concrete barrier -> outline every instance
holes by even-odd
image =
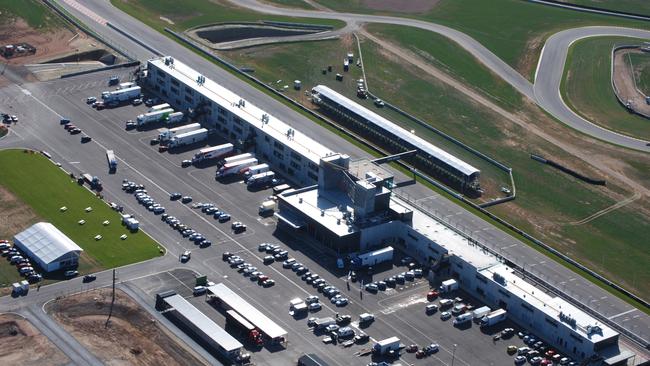
[[[115,26],[110,23],[105,24],[110,28],[116,31],[141,46],[158,56],[164,56],[163,54],[151,46],[141,41],[141,40],[127,32]]]
[[[67,78],[81,75],[104,71],[114,69],[131,67],[140,65],[140,61],[133,61],[129,62],[120,64],[97,68],[95,69],[76,72],[65,74],[60,76],[60,78]]]
[[[615,16],[620,17],[638,20],[646,21],[650,21],[650,16],[645,15],[636,13],[619,11],[611,10],[595,7],[584,5],[580,5],[564,2],[553,0],[525,0],[532,3],[550,6],[578,11],[598,14]]]

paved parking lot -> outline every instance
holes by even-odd
[[[77,174],[85,172],[98,176],[104,183],[104,197],[125,207],[125,212],[132,213],[141,221],[142,228],[165,246],[170,256],[177,257],[186,249],[192,250],[192,259],[186,264],[178,262],[176,267],[188,269],[207,275],[211,281],[224,283],[261,310],[289,332],[289,346],[283,351],[253,350],[253,360],[259,364],[280,365],[293,364],[302,353],[316,352],[333,365],[365,365],[371,358],[354,355],[373,343],[344,348],[340,345],[327,345],[307,327],[306,317],[297,320],[289,314],[289,299],[318,294],[324,306],[315,316],[322,317],[348,313],[355,319],[363,312],[375,313],[377,320],[364,331],[375,341],[397,335],[405,345],[438,342],[442,348],[438,354],[425,360],[417,360],[413,354],[403,353],[403,362],[426,365],[436,364],[450,365],[453,353],[454,365],[498,365],[511,364],[513,359],[505,353],[506,343],[500,341],[493,344],[491,336],[483,334],[475,327],[461,331],[452,327],[450,321],[442,322],[437,315],[427,316],[423,311],[428,282],[420,279],[377,294],[360,291],[360,283],[351,283],[347,290],[347,272],[336,269],[335,256],[303,237],[291,237],[275,232],[275,221],[257,216],[257,207],[271,192],[267,190],[249,192],[241,181],[223,183],[214,181],[214,167],[199,169],[194,167],[182,168],[179,162],[192,156],[195,151],[191,148],[181,152],[161,153],[148,142],[156,133],[155,129],[144,131],[126,131],[123,124],[145,110],[144,106],[128,106],[98,111],[85,104],[85,97],[98,95],[106,88],[107,72],[76,78],[37,84],[29,90],[16,87],[6,88],[0,92],[0,103],[10,103],[15,113],[20,115],[21,123],[12,128],[9,143],[13,146],[47,150],[64,168]],[[338,309],[291,270],[282,268],[281,263],[265,265],[261,262],[264,255],[256,250],[260,242],[278,243],[299,261],[340,290],[351,302],[345,307]],[[157,292],[174,288],[218,323],[223,324],[223,316],[199,297],[192,297],[193,276],[173,271],[137,279],[131,283],[146,293],[151,305]],[[134,196],[121,190],[122,179],[145,184],[149,195],[166,208],[167,212],[201,233],[213,243],[211,247],[200,249],[139,204]],[[211,202],[248,226],[246,233],[233,234],[228,223],[223,224],[186,204],[169,200],[169,193],[176,191],[192,196],[195,202]],[[220,256],[226,250],[241,256],[277,282],[273,288],[263,288],[223,262]],[[66,116],[94,140],[90,143],[80,144],[79,135],[71,136],[58,124],[60,116]],[[119,160],[117,172],[109,175],[105,154],[105,149],[113,149]],[[376,280],[407,270],[401,265],[388,268],[377,268],[372,277]],[[211,143],[221,142],[216,137]]]

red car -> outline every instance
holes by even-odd
[[[269,279],[270,278],[266,275],[259,275],[257,279],[258,283],[260,283],[260,284]]]
[[[427,293],[427,299],[428,301],[432,301],[436,299],[439,295],[438,291],[432,290]]]
[[[553,365],[553,362],[547,359],[543,359],[540,363],[540,366],[544,366]]]

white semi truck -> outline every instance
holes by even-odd
[[[162,104],[155,105],[149,108],[148,112],[154,112],[159,110],[171,108],[170,104],[166,103],[162,103]]]
[[[138,127],[146,125],[146,124],[153,123],[165,120],[170,114],[175,111],[171,108],[166,108],[168,109],[163,109],[143,114],[137,116],[136,121]]]
[[[108,91],[102,92],[102,99],[105,104],[118,103],[128,101],[139,97],[141,93],[141,87],[137,86],[130,87],[113,91]]]
[[[263,173],[269,171],[270,169],[269,165],[265,163],[263,163],[250,167],[249,169],[245,174],[245,178],[247,179],[254,175],[261,173]]]
[[[182,122],[184,116],[183,112],[177,111],[179,112],[174,112],[169,114],[165,120],[166,124],[170,125]]]
[[[507,315],[507,311],[503,309],[498,309],[485,316],[481,319],[480,326],[482,327],[486,327],[494,325],[506,319]]]
[[[380,355],[385,355],[391,351],[398,352],[401,346],[400,339],[396,337],[392,337],[379,341],[373,345],[373,353]]]
[[[244,153],[242,154],[236,155],[225,158],[220,164],[222,166],[239,161],[251,158],[254,158],[253,154],[249,153]]]
[[[204,128],[196,130],[177,135],[172,138],[169,143],[169,148],[176,148],[190,144],[206,140],[208,136],[208,130]]]
[[[218,178],[225,177],[234,174],[239,174],[244,172],[242,171],[250,167],[258,164],[258,160],[255,158],[246,159],[232,163],[227,164],[222,167],[217,171],[216,176]]]
[[[361,254],[351,260],[352,267],[356,269],[368,266],[373,266],[393,259],[393,255],[394,249],[390,246],[377,250]]]
[[[479,308],[472,311],[473,319],[476,322],[480,322],[483,317],[487,315],[491,312],[491,309],[487,306],[483,306]]]
[[[270,185],[275,178],[275,173],[272,171],[268,171],[260,173],[250,176],[246,182],[248,187],[259,187],[266,186]]]
[[[113,172],[117,169],[117,165],[118,163],[115,155],[113,150],[106,150],[106,154],[109,167],[109,170]]]
[[[159,138],[160,142],[168,141],[173,137],[180,134],[200,129],[201,125],[198,123],[193,123],[185,125],[169,129],[167,128],[160,129]]]
[[[230,143],[220,145],[211,147],[199,150],[199,152],[194,155],[192,159],[192,163],[195,164],[205,161],[215,159],[219,159],[231,153],[234,149],[234,145]]]

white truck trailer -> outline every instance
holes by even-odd
[[[139,97],[141,93],[141,88],[138,86],[134,86],[130,87],[113,91],[108,91],[102,92],[102,100],[107,104],[114,103],[118,103],[131,100]]]
[[[248,187],[259,187],[266,186],[270,185],[275,178],[275,172],[271,171],[267,171],[250,176],[246,182]]]
[[[111,171],[115,171],[117,169],[117,165],[118,163],[115,155],[113,150],[106,150],[106,154],[109,167],[110,172]]]
[[[160,129],[159,138],[160,142],[168,141],[173,137],[180,134],[200,129],[202,127],[198,122],[189,124],[173,128],[164,128]]]
[[[458,283],[456,280],[452,279],[448,279],[448,280],[443,281],[441,285],[439,287],[439,291],[442,293],[450,292],[458,289],[459,287]]]
[[[165,120],[170,114],[175,111],[171,108],[166,109],[158,110],[157,111],[149,112],[137,116],[136,121],[138,127],[151,123],[153,123]]]
[[[265,172],[269,171],[270,169],[269,165],[265,163],[263,163],[250,167],[249,169],[245,174],[245,178],[247,179],[254,175]]]
[[[239,174],[244,172],[242,171],[250,167],[258,164],[258,160],[255,158],[246,159],[227,164],[222,167],[217,171],[216,176],[218,178],[225,177],[234,174]]]
[[[270,213],[274,211],[276,206],[276,202],[273,200],[269,200],[262,202],[262,203],[259,207],[258,211],[259,215],[265,215]]]
[[[169,148],[176,148],[190,144],[206,140],[208,136],[208,130],[204,128],[196,130],[177,135],[172,138],[168,144]]]
[[[230,143],[220,145],[211,147],[199,150],[199,152],[194,155],[192,159],[192,163],[195,164],[205,161],[215,159],[219,159],[231,153],[234,149],[234,145]]]
[[[222,166],[239,161],[251,158],[254,158],[253,154],[249,153],[244,153],[242,154],[236,155],[225,158],[220,164]]]
[[[485,327],[492,326],[506,319],[507,315],[507,311],[503,309],[498,309],[483,317],[480,324],[481,327]]]
[[[480,322],[483,317],[487,315],[491,312],[491,309],[487,306],[483,306],[481,307],[476,309],[472,311],[473,319],[476,322]]]
[[[401,344],[399,338],[395,337],[392,337],[379,341],[373,345],[373,352],[378,355],[382,355],[386,354],[391,351],[395,351],[395,352],[399,351]]]
[[[351,260],[352,267],[356,269],[369,266],[373,266],[393,259],[393,255],[394,251],[392,247],[389,246],[384,248],[377,250],[361,254],[355,258]]]
[[[170,104],[166,103],[162,103],[151,107],[149,108],[148,112],[154,112],[159,110],[171,108]]]
[[[136,84],[135,82],[123,82],[118,85],[117,90],[119,90],[129,88],[137,85]]]
[[[184,116],[183,112],[177,111],[179,112],[174,112],[169,114],[166,119],[165,122],[169,125],[179,123],[183,121]]]

